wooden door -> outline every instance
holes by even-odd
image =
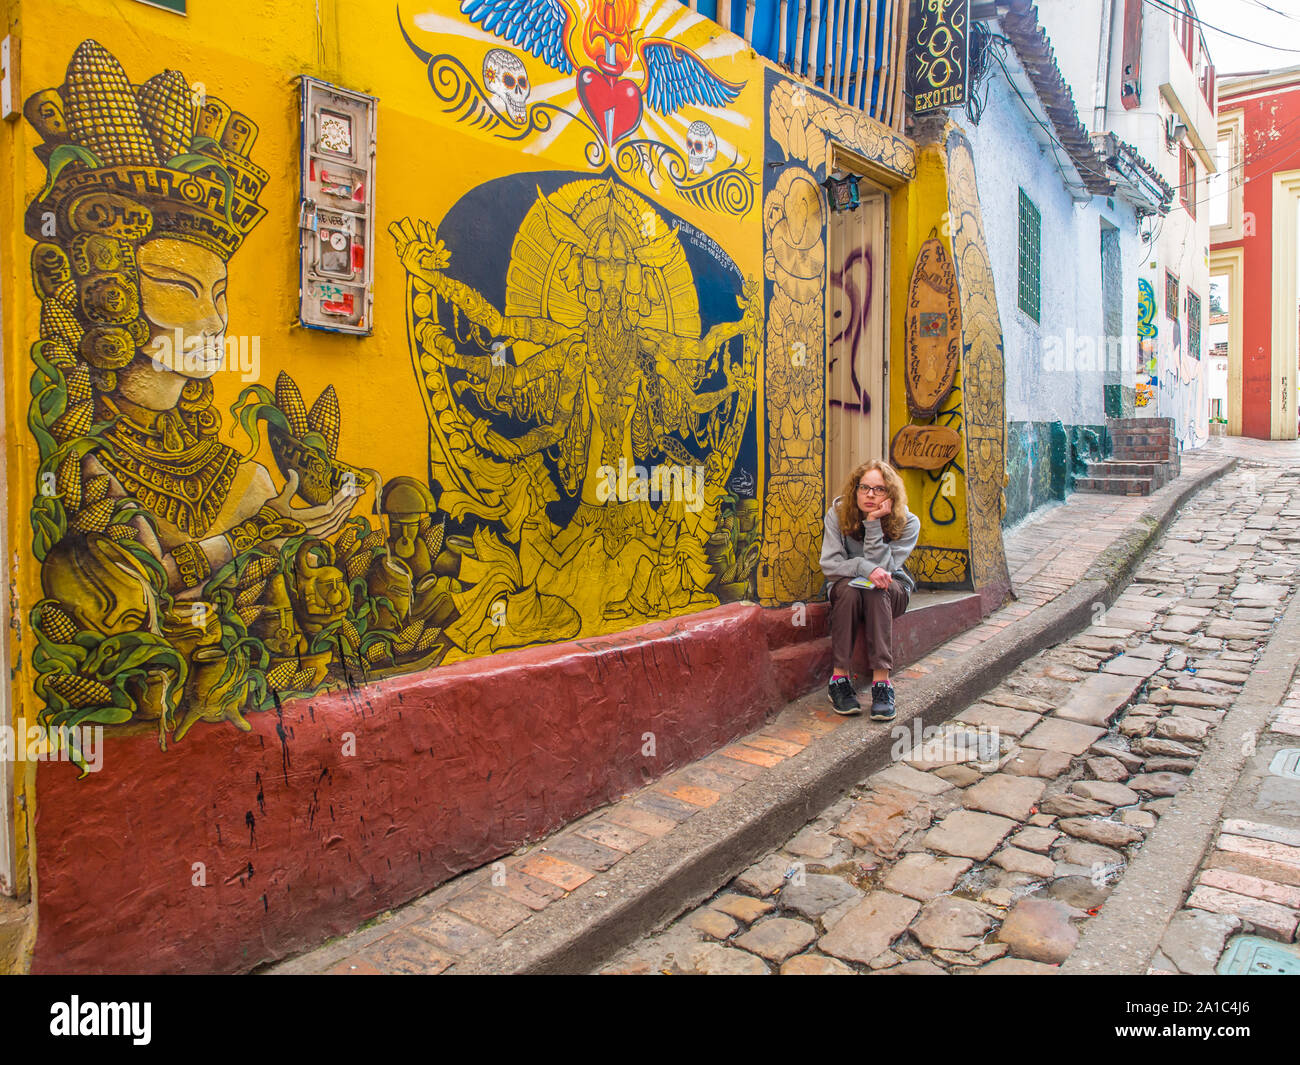
[[[886,377],[886,328],[888,303],[885,270],[886,244],[885,237],[886,193],[860,184],[861,203],[856,210],[831,213],[828,225],[827,366],[826,505],[839,494],[848,475],[857,465],[872,458],[886,458],[885,437],[888,420],[888,396]]]

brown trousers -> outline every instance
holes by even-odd
[[[903,614],[907,608],[910,597],[905,587],[896,580],[886,589],[877,588],[867,589],[851,587],[848,578],[838,578],[832,583],[829,593],[833,669],[853,672],[855,643],[859,635],[863,636],[866,647],[867,669],[893,670],[893,620]]]

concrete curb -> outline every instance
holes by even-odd
[[[892,728],[856,718],[763,775],[690,818],[667,836],[650,842],[607,871],[533,917],[521,930],[448,969],[449,974],[557,974],[590,972],[627,944],[703,901],[767,850],[777,846],[849,788],[889,763],[894,730],[919,718],[923,726],[944,722],[998,683],[1020,663],[1093,623],[1095,604],[1111,605],[1144,556],[1186,500],[1236,466],[1237,459],[1226,459],[1153,501],[1145,514],[1092,564],[1083,580],[1062,595],[925,678],[898,685],[905,708]],[[826,696],[817,691],[801,700],[820,707]]]
[[[1276,628],[1241,691],[1214,732],[1195,770],[1139,851],[1097,917],[1088,923],[1085,933],[1060,971],[1064,974],[1146,974],[1171,919],[1181,907],[1222,820],[1222,814],[1254,746],[1253,740],[1265,731],[1269,714],[1282,702],[1300,660],[1300,598],[1296,596]]]

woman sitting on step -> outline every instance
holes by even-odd
[[[829,583],[830,619],[833,669],[828,693],[836,713],[854,716],[862,711],[852,683],[852,657],[858,633],[864,629],[868,667],[872,672],[871,720],[888,721],[895,717],[894,692],[889,676],[893,665],[893,620],[904,613],[916,583],[903,567],[918,539],[921,521],[907,509],[905,488],[899,475],[889,464],[874,459],[859,466],[850,476],[841,495],[834,500],[826,514],[820,566]]]

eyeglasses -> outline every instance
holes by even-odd
[[[861,493],[865,493],[872,496],[887,494],[888,490],[887,486],[874,486],[861,483],[857,487],[857,491]]]

